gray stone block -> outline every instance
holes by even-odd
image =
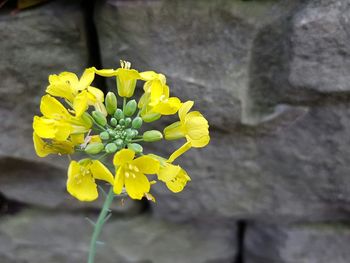
[[[244,262],[249,263],[341,263],[345,263],[349,262],[350,253],[348,247],[350,239],[350,229],[348,224],[335,223],[331,224],[308,224],[290,225],[248,224],[245,240],[244,255]]]
[[[235,227],[231,224],[222,224],[222,222],[215,224],[200,223],[194,224],[173,224],[154,219],[146,215],[135,218],[119,218],[115,215],[106,224],[100,239],[106,244],[98,247],[96,261],[107,263],[111,262],[140,263],[152,262],[157,263],[171,263],[176,262],[187,263],[232,262],[236,253]],[[86,262],[89,240],[91,232],[91,227],[81,214],[52,213],[29,210],[19,214],[14,218],[2,218],[0,225],[0,256],[10,260],[7,262],[48,263],[69,263]]]

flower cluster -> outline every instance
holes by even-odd
[[[35,116],[33,120],[33,135],[34,147],[38,156],[44,157],[50,154],[69,155],[79,151],[88,157],[77,161],[71,160],[68,170],[67,191],[73,196],[82,201],[94,201],[98,196],[96,180],[104,181],[112,186],[115,194],[126,192],[132,199],[140,199],[144,197],[154,201],[154,197],[150,193],[151,185],[156,183],[156,179],[165,183],[169,190],[173,192],[181,192],[190,179],[186,171],[173,162],[181,155],[192,147],[203,147],[207,145],[210,139],[207,121],[199,111],[190,111],[193,106],[193,101],[182,102],[178,97],[171,97],[165,75],[152,71],[140,72],[132,68],[129,62],[121,61],[121,67],[117,69],[104,69],[98,70],[94,67],[86,69],[80,78],[70,72],[63,72],[58,75],[49,75],[49,85],[46,90],[47,94],[41,98],[40,109],[42,116]],[[167,158],[152,154],[143,154],[142,142],[154,142],[164,139],[168,140],[185,139],[185,143]],[[113,92],[108,92],[105,97],[102,91],[92,86],[95,75],[111,78],[115,78],[119,97]],[[163,132],[156,130],[145,130],[142,124],[153,122],[165,115],[172,115],[178,113],[179,120],[166,127]],[[143,93],[138,102],[132,98],[137,84],[140,80],[144,82]],[[101,160],[113,155],[114,175]]]

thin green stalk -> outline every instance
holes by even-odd
[[[96,247],[98,240],[98,238],[101,232],[103,226],[107,220],[105,219],[108,219],[109,209],[112,203],[114,197],[113,188],[111,187],[105,200],[103,207],[95,224],[90,244],[88,260],[88,263],[94,263],[94,260],[96,252]]]
[[[141,138],[139,139],[134,139],[129,142],[135,143],[133,142],[141,142],[145,140]]]
[[[123,97],[123,113],[125,113],[125,107],[127,102],[127,98],[125,97]]]

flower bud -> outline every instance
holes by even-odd
[[[128,118],[125,119],[125,125],[128,126],[131,124],[132,120],[129,116]]]
[[[118,122],[116,118],[111,118],[111,119],[110,121],[111,125],[115,126],[119,123]]]
[[[124,124],[125,126],[125,119],[120,119],[119,124],[123,126]]]
[[[108,143],[105,147],[105,151],[108,153],[112,153],[116,152],[118,148],[116,144],[114,143]]]
[[[163,137],[162,133],[160,131],[156,130],[149,130],[151,131],[147,131],[143,133],[143,140],[146,142],[153,142],[161,140]]]
[[[125,116],[132,116],[135,112],[137,108],[137,102],[134,100],[130,100],[126,105],[124,111]]]
[[[130,149],[134,151],[136,153],[141,153],[143,151],[143,147],[139,144],[135,143],[131,143],[127,145],[128,147],[128,149]]]
[[[103,140],[108,140],[109,138],[110,137],[108,132],[106,131],[104,131],[100,133],[100,138]]]
[[[126,136],[129,138],[133,138],[134,134],[133,130],[131,129],[126,129],[125,132],[126,132]]]
[[[113,115],[115,112],[117,108],[117,100],[116,95],[112,92],[108,92],[105,98],[105,103],[108,114]]]
[[[81,117],[83,121],[87,126],[91,127],[93,123],[93,119],[91,115],[86,112],[84,112]]]
[[[96,122],[102,126],[105,126],[107,124],[107,120],[105,116],[99,111],[93,111],[92,114],[93,117]]]
[[[91,143],[86,146],[85,151],[86,153],[91,154],[97,154],[101,152],[104,148],[104,147],[103,143],[98,142],[96,143]]]
[[[118,120],[122,119],[123,117],[124,119],[124,114],[122,110],[121,109],[117,109],[114,114],[114,117]]]
[[[115,142],[116,145],[120,147],[123,145],[123,140],[121,139],[117,139]]]
[[[132,124],[132,128],[137,129],[138,129],[142,126],[142,122],[143,122],[141,117],[135,117],[137,118],[133,119]]]
[[[142,116],[142,120],[145,122],[149,123],[157,120],[161,117],[161,114],[157,113],[150,113],[152,114],[147,114]]]

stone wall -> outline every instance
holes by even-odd
[[[84,262],[91,228],[83,217],[95,217],[99,204],[80,204],[65,193],[66,160],[57,157],[41,159],[35,156],[32,145],[32,115],[38,111],[39,100],[46,87],[48,74],[68,70],[80,73],[84,67],[101,63],[104,68],[116,68],[120,59],[130,60],[138,70],[152,69],[165,73],[175,96],[196,101],[195,108],[203,112],[211,125],[211,143],[206,149],[192,150],[180,161],[193,179],[181,194],[173,195],[157,184],[154,189],[157,204],[127,200],[123,207],[116,201],[113,216],[102,237],[106,244],[99,249],[99,262],[211,263],[349,263],[350,211],[350,4],[348,0],[152,0],[109,0],[96,2],[95,7],[79,1],[55,1],[12,15],[6,10],[0,10],[0,40],[0,83],[0,194],[0,263]],[[152,149],[166,155],[175,150],[175,143],[166,148],[160,144]],[[108,88],[113,89],[115,84],[107,82]],[[164,126],[168,121],[160,121],[159,125]]]

